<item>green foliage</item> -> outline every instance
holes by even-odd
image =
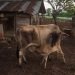
[[[75,11],[74,0],[47,0],[50,5],[52,6],[52,10],[56,10],[57,11],[60,13],[60,10],[64,9],[65,10],[71,12],[71,11],[74,12]]]
[[[69,0],[69,2],[68,0],[65,6],[64,9],[65,10],[68,12],[73,14],[75,11],[75,7],[73,3],[73,0]]]
[[[47,0],[47,1],[52,7],[52,15],[55,22],[56,22],[58,16],[59,17],[72,17],[75,12],[75,7],[73,2],[75,1],[73,0]],[[62,12],[62,10],[68,11],[66,13]]]
[[[57,16],[60,17],[72,17],[73,15],[73,13],[67,12],[62,12]]]
[[[51,9],[49,7],[46,11],[46,13],[49,17],[51,14]]]
[[[59,16],[58,18],[57,16],[57,21],[68,21],[66,20],[70,21],[73,19],[70,17],[63,17]],[[45,18],[51,21],[53,20],[52,16],[44,16]]]

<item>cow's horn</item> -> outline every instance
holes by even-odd
[[[32,46],[36,46],[34,47],[40,46],[36,43],[30,43],[24,48],[26,49]]]

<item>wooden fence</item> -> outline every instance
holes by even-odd
[[[65,29],[63,28],[72,29],[72,21],[70,20],[63,21],[65,20],[62,21],[60,20],[57,20],[57,26],[58,24],[60,28]],[[54,24],[54,21],[51,19],[47,19],[43,18],[43,21],[42,19],[41,24]]]

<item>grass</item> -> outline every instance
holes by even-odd
[[[72,18],[70,17],[56,17],[60,20],[72,20]]]
[[[61,21],[68,20],[72,20],[72,17],[57,17],[58,20],[63,20]],[[53,17],[51,16],[45,16],[45,18],[49,19],[53,19]]]

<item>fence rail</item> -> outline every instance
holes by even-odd
[[[70,20],[57,20],[57,25],[59,25],[59,27],[63,29],[64,28],[71,29],[72,27],[72,21]],[[39,23],[42,24],[54,24],[54,21],[51,19],[49,19],[43,18],[41,22]]]

